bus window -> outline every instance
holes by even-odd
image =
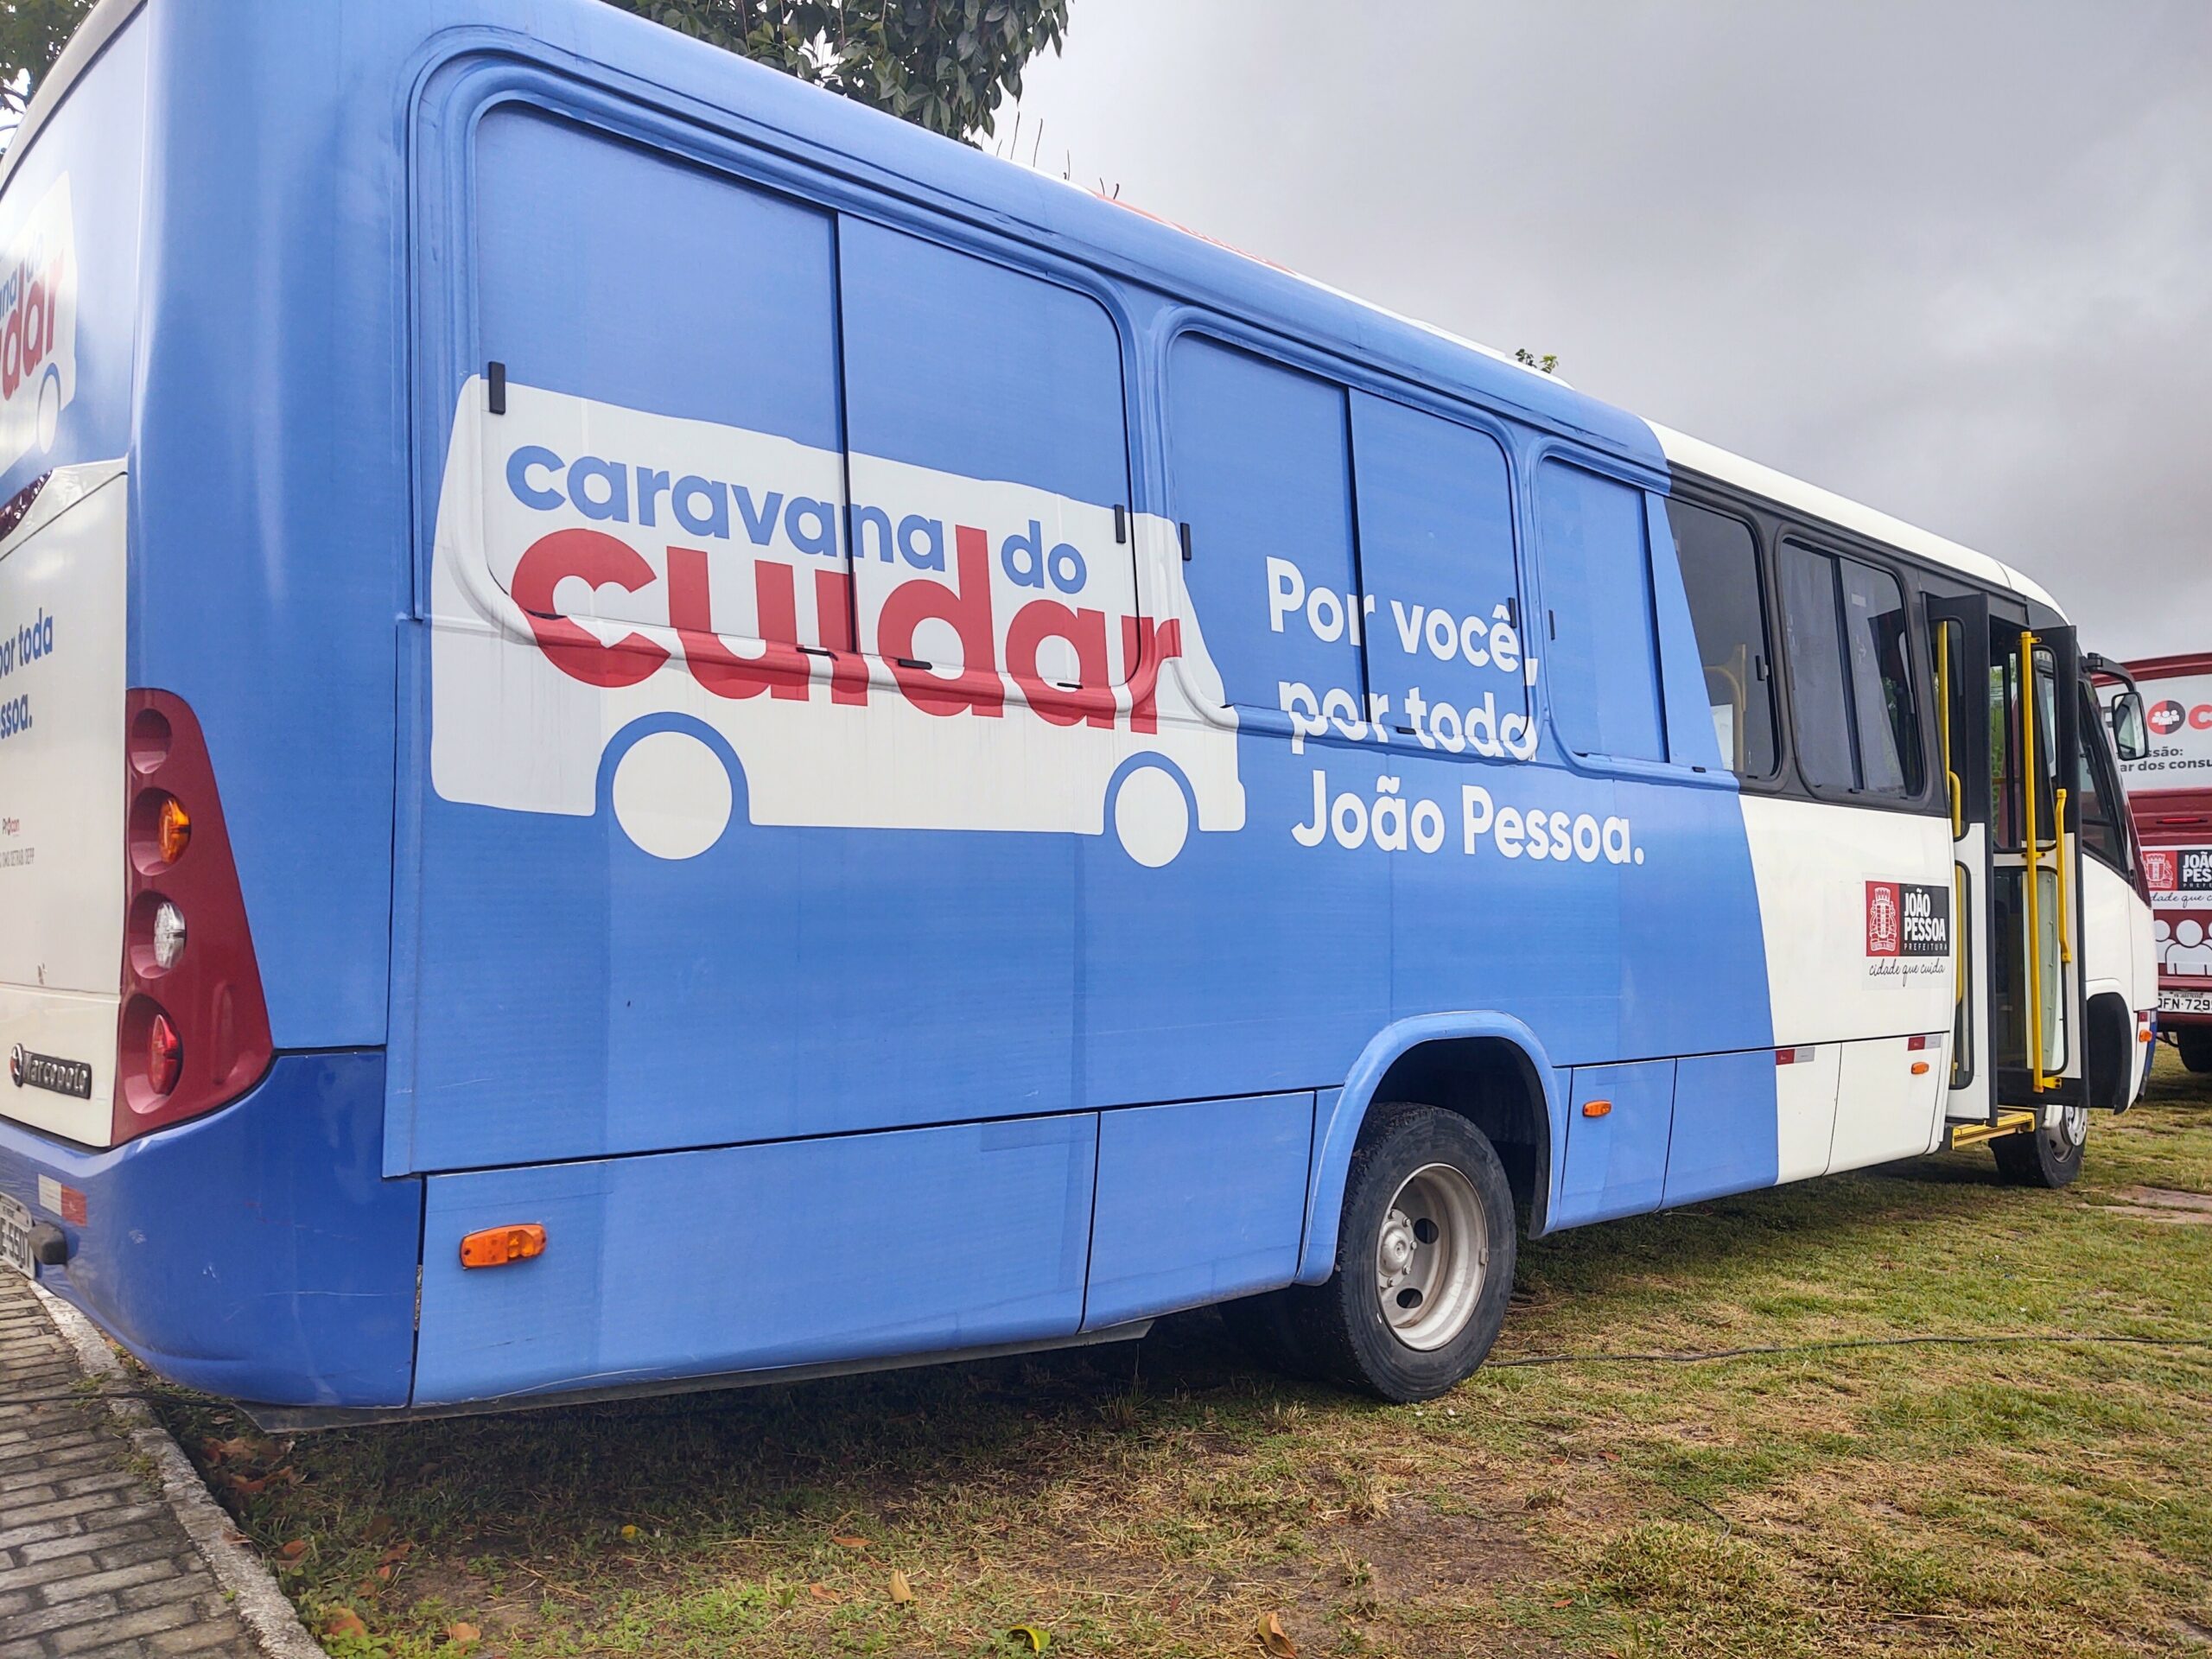
[[[1780,583],[1791,686],[1796,755],[1807,782],[1815,788],[1854,789],[1857,784],[1833,559],[1791,543],[1781,550]]]
[[[516,105],[493,109],[476,128],[474,274],[479,355],[504,365],[511,383],[500,439],[518,461],[485,510],[504,517],[486,542],[517,555],[531,536],[582,516],[597,537],[626,543],[643,575],[631,584],[566,579],[557,613],[665,626],[671,621],[667,550],[679,540],[713,573],[699,599],[720,634],[804,645],[817,638],[809,583],[781,612],[756,605],[758,570],[779,564],[842,570],[835,540],[842,498],[832,220],[827,213]],[[778,493],[753,537],[729,508],[725,480],[759,498],[772,456]],[[538,614],[555,614],[553,594],[526,581],[516,601]],[[654,304],[617,303],[649,271]],[[730,249],[746,250],[747,280],[728,281]],[[657,416],[697,423],[670,450],[671,424]],[[502,561],[493,569],[503,586],[519,578],[518,567]],[[670,484],[696,467],[696,493]],[[587,417],[579,394],[602,406]]]
[[[1910,798],[1920,794],[1924,777],[1917,697],[1910,672],[1904,603],[1896,578],[1873,567],[1791,543],[1783,549],[1781,575],[1798,755],[1808,783],[1815,787]]]
[[[1096,301],[1073,290],[911,235],[848,217],[838,223],[855,602],[865,642],[881,615],[880,652],[949,668],[988,639],[990,610],[1010,632],[1004,665],[1017,681],[1095,690],[1122,677],[1108,662],[1119,645],[1113,621],[1135,613],[1133,546],[1116,543],[1115,511],[1128,504],[1121,340],[1109,313]],[[969,631],[938,616],[911,626],[914,601],[890,598],[919,575],[955,589],[944,609],[982,620]],[[969,585],[986,578],[995,591],[985,610]],[[1012,487],[979,489],[965,480],[988,480]],[[1031,606],[1026,626],[1009,620]]]
[[[1184,334],[1171,348],[1168,369],[1168,435],[1173,512],[1187,529],[1185,582],[1199,615],[1264,619],[1265,626],[1229,626],[1207,636],[1228,703],[1277,711],[1292,702],[1342,708],[1355,720],[1364,705],[1345,392],[1343,387],[1193,334]]]
[[[1741,520],[1671,498],[1666,507],[1694,626],[1713,721],[1723,758],[1739,777],[1770,778],[1777,767],[1777,740],[1774,716],[1771,664],[1756,543],[1750,527]]]
[[[1893,575],[1853,560],[1839,560],[1851,664],[1862,789],[1870,791],[1916,797],[1923,783],[1921,731],[1915,684],[1910,672],[1906,611],[1900,586]]]
[[[2131,871],[2126,834],[2115,809],[2120,798],[2107,734],[2094,695],[2085,683],[2081,690],[2080,729],[2083,753],[2080,775],[2080,836],[2084,850],[2124,874]]]
[[[1370,690],[1389,699],[1387,719],[1423,744],[1452,752],[1498,753],[1500,717],[1525,713],[1525,648],[1519,637],[1512,515],[1504,454],[1494,440],[1480,431],[1359,391],[1351,394],[1360,566],[1365,593],[1367,656]]]
[[[1643,493],[1576,467],[1549,460],[1540,467],[1537,487],[1546,622],[1536,647],[1547,658],[1546,678],[1554,725],[1565,744],[1578,754],[1663,761],[1667,754],[1658,682],[1655,626]]]

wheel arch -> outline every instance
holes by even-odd
[[[1517,1205],[1524,1208],[1530,1237],[1546,1231],[1552,1182],[1562,1154],[1563,1119],[1556,1107],[1553,1067],[1541,1042],[1523,1022],[1491,1011],[1465,1011],[1408,1017],[1387,1027],[1368,1043],[1332,1100],[1325,1093],[1320,1104],[1297,1283],[1320,1284],[1334,1271],[1338,1228],[1352,1152],[1370,1108],[1380,1100],[1412,1099],[1456,1113],[1485,1132],[1504,1163]]]

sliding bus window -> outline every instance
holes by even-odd
[[[1739,777],[1756,779],[1771,777],[1777,770],[1778,753],[1770,643],[1756,539],[1750,526],[1739,519],[1676,499],[1667,499],[1666,510],[1693,620],[1712,718],[1723,760]]]
[[[1874,566],[1789,542],[1781,550],[1780,576],[1791,677],[1796,745],[1806,780],[1814,789],[1903,800],[1918,799],[1925,784],[1919,702],[1910,665],[1908,613],[1897,577]]]

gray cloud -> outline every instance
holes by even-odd
[[[1039,162],[1325,281],[1498,346],[1554,351],[1581,388],[1984,550],[2037,576],[2077,616],[2090,646],[2121,656],[2212,646],[2212,10],[2201,3],[1735,3],[1397,4],[1350,10],[1311,0],[1076,0],[1065,57],[1033,65],[1023,107],[1023,154],[1044,122]]]

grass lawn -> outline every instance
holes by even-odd
[[[1398,1409],[1274,1378],[1248,1365],[1210,1314],[1163,1322],[1142,1344],[830,1382],[263,1441],[220,1405],[173,1402],[165,1412],[311,1624],[364,1632],[326,1638],[334,1653],[700,1656],[1029,1652],[1012,1627],[1036,1626],[1057,1656],[1256,1655],[1271,1612],[1302,1655],[2088,1655],[2212,1649],[2212,1347],[2042,1344],[1847,1349],[1690,1364],[1589,1362],[1485,1370],[1443,1402]],[[2212,1081],[2179,1073],[2169,1052],[2149,1102],[2120,1122],[2096,1117],[2082,1181],[2061,1194],[1999,1187],[1986,1151],[1966,1152],[1576,1232],[1527,1247],[1499,1359],[1585,1351],[1692,1350],[1941,1333],[2072,1332],[2212,1339],[2212,1211],[2170,1194],[2212,1194]]]

